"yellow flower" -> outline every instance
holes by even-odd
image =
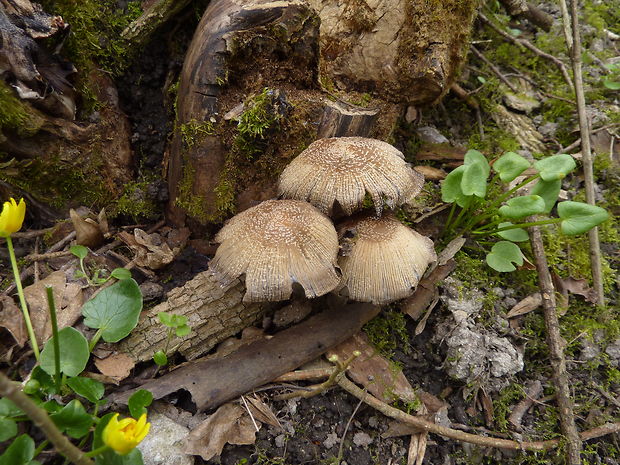
[[[136,447],[145,437],[148,433],[150,428],[150,423],[146,423],[146,414],[143,414],[137,421],[132,418],[126,418],[118,421],[118,412],[110,420],[103,430],[102,437],[103,442],[118,453],[124,455],[128,453]]]
[[[19,205],[12,197],[9,201],[5,202],[0,217],[0,237],[7,237],[21,228],[24,220],[26,206],[24,200],[20,199]]]

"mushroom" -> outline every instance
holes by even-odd
[[[320,139],[312,143],[287,166],[282,173],[279,182],[279,195],[288,198],[308,201],[325,213],[330,215],[336,201],[347,215],[361,209],[367,192],[372,198],[378,216],[385,204],[391,208],[408,202],[420,192],[424,178],[406,163],[401,152],[386,142],[374,139],[359,137],[341,137]]]
[[[208,268],[225,287],[245,272],[246,283],[245,302],[286,300],[291,296],[293,282],[297,282],[303,287],[306,297],[311,298],[325,294],[335,288],[341,280],[336,268],[338,248],[338,238],[334,227],[329,219],[309,203],[296,200],[268,200],[235,216],[220,230],[215,239],[220,245]]]
[[[382,304],[388,303],[411,295],[429,264],[437,259],[432,240],[405,226],[392,216],[376,217],[364,216],[360,219],[348,221],[339,228],[340,235],[343,239],[338,263],[343,275],[339,288],[348,287],[349,296],[352,300]]]

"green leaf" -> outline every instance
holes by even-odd
[[[0,465],[26,465],[33,459],[35,448],[33,439],[25,433],[15,439],[2,455],[0,457]]]
[[[448,203],[456,203],[462,208],[467,208],[470,204],[472,200],[472,196],[466,196],[461,189],[461,183],[464,172],[466,168],[463,164],[449,173],[442,183],[442,201]]]
[[[490,172],[490,166],[485,156],[480,152],[476,150],[471,149],[466,152],[464,159],[464,165],[467,166],[477,164],[484,168],[485,175],[485,179],[487,178]]]
[[[123,279],[102,291],[93,299],[85,303],[81,310],[85,318],[84,324],[92,328],[101,329],[102,338],[107,342],[117,342],[127,336],[137,324],[139,315],[142,309],[142,295],[136,281],[132,279]]]
[[[486,79],[482,76],[477,76],[477,80],[481,83],[484,84],[486,83]]]
[[[31,379],[36,380],[40,383],[41,390],[48,394],[57,394],[57,387],[53,377],[40,367],[42,366],[36,366],[33,370],[31,374]],[[61,359],[62,361],[62,354]]]
[[[567,235],[577,235],[588,231],[608,219],[609,215],[607,211],[600,207],[579,202],[566,201],[558,203],[558,216],[563,220],[561,223],[561,231]]]
[[[528,232],[521,228],[513,229],[498,232],[497,235],[504,239],[514,242],[520,242],[527,241],[529,238]],[[508,227],[509,226],[513,226],[513,223],[509,222],[503,222],[498,225],[498,228]]]
[[[73,255],[82,260],[88,255],[88,250],[85,246],[79,245],[74,245],[70,247],[70,251]]]
[[[158,316],[159,322],[168,327],[174,327],[172,323],[172,315],[165,312],[159,312],[157,316]]]
[[[521,218],[535,214],[542,213],[545,209],[545,203],[542,197],[535,195],[530,195],[526,196],[521,196],[512,198],[507,201],[505,205],[499,208],[499,213],[506,218],[516,219]]]
[[[84,377],[74,377],[68,379],[67,383],[72,390],[77,394],[85,398],[93,403],[97,403],[103,396],[105,391],[104,385],[100,382],[96,380]]]
[[[561,180],[557,179],[549,181],[546,181],[542,179],[539,179],[530,192],[531,195],[537,195],[544,199],[545,204],[545,208],[542,213],[548,214],[552,209],[556,202],[561,188]]]
[[[71,327],[66,327],[58,332],[60,355],[60,371],[69,376],[77,376],[84,370],[88,361],[90,354],[86,338],[78,331]],[[54,352],[53,337],[46,344],[40,355],[40,365],[43,370],[51,375],[55,375]]]
[[[603,81],[603,85],[608,89],[613,90],[620,90],[620,81],[614,81],[606,77]]]
[[[175,328],[186,325],[188,320],[187,316],[183,315],[171,314],[164,312],[160,312],[158,315],[161,323],[171,328]]]
[[[527,159],[513,152],[507,152],[499,158],[493,165],[493,169],[499,174],[500,178],[503,182],[511,182],[525,170],[530,167],[530,163]]]
[[[153,400],[153,396],[151,392],[147,390],[141,389],[132,394],[128,401],[128,406],[131,416],[136,419],[139,419],[142,414],[147,412],[146,408],[151,404]]]
[[[153,355],[153,359],[155,363],[159,366],[164,366],[168,364],[168,359],[164,351],[163,350],[159,350]]]
[[[490,253],[486,257],[486,261],[489,266],[499,272],[510,272],[515,270],[517,268],[512,264],[514,263],[520,266],[523,264],[523,255],[519,247],[514,243],[506,241],[500,241],[493,246]]]
[[[177,337],[183,337],[187,335],[191,332],[191,328],[187,325],[181,325],[176,328],[176,332],[175,332]]]
[[[93,419],[91,415],[87,413],[80,401],[76,399],[74,399],[61,409],[59,412],[53,413],[50,417],[61,431],[73,438],[78,439],[86,435],[93,423]]]
[[[487,179],[488,175],[483,164],[479,163],[473,163],[466,166],[461,179],[461,188],[464,195],[469,196],[473,195],[482,198],[486,197],[487,185]]]
[[[24,415],[24,412],[15,405],[10,399],[6,398],[0,398],[0,416],[5,417],[16,417]]]
[[[126,279],[131,279],[132,277],[131,271],[127,269],[123,268],[116,268],[111,272],[111,276],[119,280]]]
[[[577,166],[571,155],[563,154],[557,154],[559,155],[554,155],[535,162],[534,166],[539,172],[541,178],[545,181],[550,181],[562,179]]]
[[[17,423],[13,420],[8,418],[0,417],[0,442],[5,441],[13,437],[17,434]]]

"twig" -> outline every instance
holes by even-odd
[[[554,382],[556,389],[556,400],[558,405],[561,429],[567,440],[567,464],[572,465],[577,465],[581,464],[580,455],[582,444],[576,427],[573,409],[573,403],[570,396],[568,375],[563,350],[565,343],[560,333],[559,321],[556,309],[555,292],[544,249],[541,233],[539,227],[535,226],[529,229],[530,235],[530,242],[536,265],[541,293],[548,346]]]
[[[339,382],[340,387],[385,415],[424,431],[460,441],[483,446],[513,450],[546,451],[556,447],[561,443],[558,439],[530,442],[523,442],[475,435],[436,424],[423,418],[413,416],[386,404],[377,398],[367,393],[345,377],[342,377]],[[610,423],[581,433],[581,439],[588,440],[620,431],[620,423]]]
[[[511,90],[515,93],[518,93],[518,89],[504,76],[498,68],[479,51],[473,46],[469,47],[475,55],[486,64],[501,81]]]
[[[558,153],[558,154],[563,153],[567,153],[572,150],[578,147],[581,143],[581,138],[578,138],[577,140],[568,146],[561,149]],[[593,135],[601,131],[620,125],[620,123],[613,123],[606,125],[590,131],[590,135]],[[575,104],[575,101],[570,103]]]
[[[68,251],[63,251],[49,252],[40,254],[35,252],[24,257],[25,260],[30,261],[34,261],[36,266],[36,262],[44,260],[56,258],[71,255],[71,252],[67,250]]]
[[[594,205],[595,199],[593,165],[590,142],[589,127],[586,111],[585,97],[584,93],[581,60],[581,44],[579,27],[578,8],[576,0],[571,1],[571,17],[569,17],[566,5],[566,0],[559,0],[562,6],[563,20],[566,26],[570,23],[572,30],[572,44],[571,44],[568,31],[565,32],[567,39],[573,71],[581,140],[582,156],[587,203]],[[594,227],[588,233],[590,249],[590,261],[592,273],[593,286],[597,294],[597,302],[604,310],[606,306],[603,285],[602,266],[598,228]]]
[[[344,443],[348,430],[353,419],[360,407],[363,402],[363,399],[360,399],[358,403],[354,409],[345,426],[340,442],[337,459],[336,463],[340,464],[343,456]],[[365,388],[364,392],[367,394],[367,390]]]
[[[522,46],[528,49],[534,53],[550,61],[556,65],[562,74],[564,79],[572,90],[575,88],[565,65],[561,60],[554,56],[543,51],[532,44],[532,43],[525,39],[520,38],[516,38],[504,31],[493,23],[480,11],[477,16],[486,24],[507,40],[520,46]]]
[[[529,387],[523,400],[513,408],[508,420],[518,431],[522,430],[521,424],[523,417],[528,410],[543,392],[543,388],[542,384],[539,380],[535,380]]]
[[[20,408],[44,433],[49,440],[54,446],[58,452],[77,465],[94,465],[93,461],[84,455],[82,451],[76,447],[61,433],[45,411],[39,407],[25,394],[19,389],[19,384],[12,381],[0,371],[0,395],[8,398]]]

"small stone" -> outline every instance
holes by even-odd
[[[193,465],[195,462],[193,456],[184,453],[182,447],[182,441],[189,435],[189,429],[173,421],[166,416],[158,413],[151,413],[149,416],[149,422],[151,423],[150,432],[142,442],[138,445],[143,457],[144,465]]]
[[[427,143],[436,144],[449,143],[449,140],[439,132],[436,128],[429,126],[422,127],[418,127],[416,130],[417,135],[422,141]]]
[[[148,281],[143,283],[139,286],[142,293],[143,299],[145,301],[149,301],[159,299],[163,296],[164,290],[160,284],[153,282]]]
[[[367,433],[363,432],[358,432],[354,434],[353,441],[356,446],[367,448],[373,441],[373,439]]]
[[[285,446],[286,442],[286,436],[285,434],[281,434],[275,437],[275,443],[276,447],[281,448],[282,448]]]
[[[508,91],[504,94],[504,102],[506,106],[512,109],[526,113],[529,113],[535,109],[539,108],[541,106],[541,102],[530,92],[524,92],[516,94],[512,92]]]
[[[323,442],[324,447],[328,449],[332,448],[333,447],[338,443],[339,439],[336,433],[328,433],[326,438]]]

